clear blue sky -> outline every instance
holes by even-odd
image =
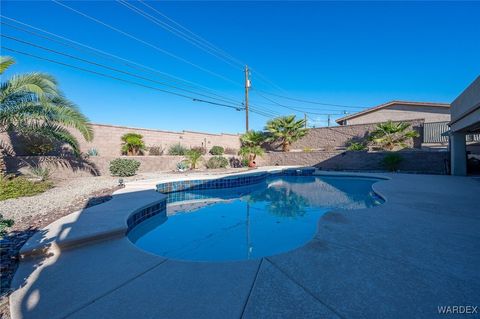
[[[335,104],[369,107],[394,99],[441,102],[451,102],[480,72],[480,2],[405,2],[182,2],[148,1],[150,5],[227,52],[239,60],[247,63],[283,90],[266,83],[253,70],[251,100],[252,104],[284,114],[293,112],[273,104],[256,93],[261,91]],[[114,1],[66,1],[68,5],[209,70],[239,82],[238,86],[157,51],[148,46],[128,38],[49,1],[2,1],[1,11],[4,15],[94,47],[206,86],[241,103],[243,99],[243,71],[229,65],[170,33]],[[244,131],[244,112],[201,103],[86,73],[2,50],[2,55],[13,55],[18,63],[4,76],[29,71],[45,71],[57,77],[65,94],[79,106],[92,122],[172,130],[189,130],[236,133]],[[126,70],[126,66],[50,42],[2,25],[1,33]],[[157,85],[79,62],[2,38],[2,45],[161,88]],[[347,108],[299,103],[271,96],[275,102],[318,113],[340,113]],[[262,129],[267,118],[251,113],[251,128]],[[129,2],[165,22],[169,21],[137,2]],[[325,125],[326,116],[311,114],[310,119],[319,121],[315,125]],[[161,81],[152,74],[129,69],[137,74]]]

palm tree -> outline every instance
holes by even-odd
[[[295,115],[290,115],[276,118],[267,122],[265,129],[269,134],[268,141],[280,141],[282,145],[282,152],[288,152],[291,144],[298,140],[306,135],[308,130],[305,127],[305,120],[303,119],[296,121],[295,119]]]
[[[377,124],[376,128],[370,135],[370,139],[374,145],[381,149],[391,151],[395,149],[399,149],[404,148],[408,146],[406,142],[407,141],[412,138],[419,137],[419,133],[414,130],[409,130],[410,124],[403,122],[394,122],[390,121],[382,123]]]
[[[131,155],[137,155],[141,154],[142,151],[146,149],[145,143],[144,143],[142,139],[144,137],[140,134],[136,133],[126,133],[120,138],[123,142],[122,147],[122,151],[124,154]]]
[[[188,150],[186,154],[187,160],[187,162],[191,165],[191,169],[195,169],[199,161],[202,160],[202,154],[199,150],[191,149],[192,150]]]
[[[240,139],[243,147],[244,146],[249,146],[247,147],[256,146],[260,146],[265,142],[266,138],[265,133],[261,131],[257,131],[251,130],[241,136]]]
[[[24,135],[34,134],[43,136],[70,145],[75,154],[80,154],[78,141],[67,128],[73,128],[79,131],[87,141],[91,141],[93,137],[93,131],[88,120],[71,101],[67,99],[59,89],[57,81],[49,74],[34,72],[25,74],[12,76],[9,80],[1,83],[0,90],[0,132],[15,131]],[[0,74],[3,74],[8,67],[15,63],[11,57],[0,57]],[[3,148],[0,142],[0,156],[3,162]],[[5,172],[5,166],[0,163],[0,171]]]
[[[239,151],[239,155],[245,160],[248,160],[248,163],[250,167],[254,167],[255,166],[254,162],[257,156],[263,156],[264,152],[264,150],[259,146],[242,146]]]

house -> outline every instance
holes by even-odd
[[[345,116],[336,120],[339,125],[343,125],[366,124],[384,122],[390,120],[395,121],[416,120],[423,119],[425,123],[438,122],[450,122],[450,104],[442,103],[417,102],[399,101],[392,101],[387,103],[366,109],[362,111]]]
[[[466,147],[467,143],[467,136],[478,136],[474,134],[480,134],[480,75],[452,102],[451,113],[451,120],[449,124],[450,128],[451,171],[452,175],[467,175],[467,151]]]

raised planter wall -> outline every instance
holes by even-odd
[[[314,166],[320,169],[331,170],[341,170],[370,171],[385,170],[381,162],[388,152],[365,152],[343,151],[322,151],[318,152],[287,152],[289,153],[275,152],[267,153],[256,161],[260,165],[291,165]],[[415,150],[411,151],[404,151],[398,152],[404,159],[400,165],[400,171],[424,173],[445,174],[445,160],[449,158],[449,152],[441,152]]]
[[[35,166],[39,165],[51,168],[53,177],[64,178],[98,175],[109,175],[109,162],[117,158],[125,158],[137,160],[141,163],[139,170],[140,173],[150,172],[171,171],[176,169],[176,164],[185,159],[185,156],[170,156],[99,156],[91,157],[86,161],[81,161],[75,158],[69,157],[41,156],[25,156],[5,157],[8,172],[13,173],[17,172],[28,173],[29,166]],[[205,162],[212,156],[210,155],[203,156]],[[225,155],[226,159],[232,157],[232,155]]]

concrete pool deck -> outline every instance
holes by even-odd
[[[479,318],[480,312],[480,181],[467,177],[431,175],[344,173],[320,172],[331,175],[387,177],[373,185],[374,190],[387,200],[383,205],[361,210],[341,210],[329,212],[320,218],[316,237],[304,246],[286,253],[257,260],[218,263],[177,261],[150,254],[137,248],[124,236],[128,215],[143,205],[165,197],[151,189],[158,181],[133,183],[115,194],[110,202],[62,218],[39,232],[22,250],[26,257],[20,264],[12,284],[16,290],[10,297],[12,318],[278,318],[442,318],[449,316],[438,314],[438,306],[478,306],[476,314],[464,314],[461,318]]]

